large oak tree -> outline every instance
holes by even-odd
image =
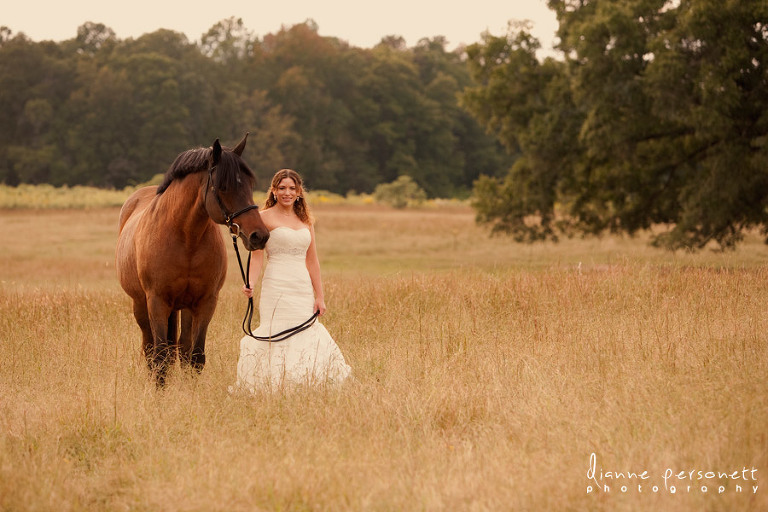
[[[636,232],[660,224],[669,228],[654,241],[666,247],[696,249],[714,241],[722,247],[734,247],[746,229],[768,227],[768,170],[766,166],[768,125],[768,4],[761,0],[549,0],[548,5],[557,13],[562,62],[538,61],[535,57],[536,44],[524,30],[513,30],[504,38],[488,36],[469,52],[479,86],[467,92],[463,102],[520,157],[504,181],[481,179],[475,187],[479,218],[522,239],[556,238],[560,233]]]

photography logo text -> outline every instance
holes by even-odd
[[[688,467],[667,467],[660,469],[635,468],[631,469],[604,468],[598,462],[597,456],[594,452],[590,455],[588,469],[586,475],[588,480],[586,488],[587,494],[613,493],[624,494],[664,493],[671,494],[684,494],[688,493],[717,494],[733,493],[754,494],[758,493],[758,469],[748,466],[725,468]]]

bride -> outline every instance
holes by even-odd
[[[249,286],[242,286],[246,297],[253,297],[253,286],[264,268],[259,305],[260,326],[252,333],[261,338],[277,337],[279,333],[304,323],[316,312],[321,317],[326,311],[312,216],[303,194],[302,179],[298,173],[287,168],[277,172],[272,180],[265,207],[261,214],[262,220],[270,231],[270,237],[264,250],[252,252],[249,273]],[[341,383],[352,372],[337,345],[326,329],[319,321],[315,321],[310,327],[282,341],[261,341],[247,335],[241,339],[237,375],[237,387],[251,391],[259,389],[274,389],[295,384]]]

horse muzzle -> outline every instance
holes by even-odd
[[[257,230],[247,234],[241,231],[240,236],[243,241],[243,245],[247,250],[252,251],[264,249],[265,246],[269,237],[269,232],[266,230]]]

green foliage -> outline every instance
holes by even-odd
[[[560,187],[567,178],[563,172],[579,152],[577,137],[582,115],[574,105],[564,63],[549,58],[540,63],[534,55],[540,44],[524,28],[505,37],[485,36],[483,43],[470,46],[468,52],[470,66],[479,85],[467,88],[462,98],[462,104],[476,115],[478,119],[496,134],[509,151],[517,156],[505,179],[482,178],[475,182],[472,202],[478,214],[478,221],[494,224],[494,231],[511,233],[516,240],[534,241],[548,238],[557,239],[555,207]]]
[[[402,209],[408,206],[413,206],[422,204],[427,198],[426,194],[410,176],[402,175],[392,182],[387,184],[378,184],[374,192],[374,199],[378,202],[388,204],[395,208]]]
[[[475,185],[475,204],[479,219],[522,240],[555,239],[558,234],[615,232],[634,233],[662,224],[670,228],[653,242],[668,248],[700,249],[712,241],[727,249],[741,240],[743,230],[757,226],[768,232],[768,169],[765,165],[768,133],[768,27],[768,4],[761,0],[730,1],[694,0],[597,0],[586,2],[551,0],[547,3],[558,14],[561,62],[540,61],[534,56],[539,44],[524,30],[513,30],[505,37],[489,37],[467,50],[477,86],[468,89],[462,101],[486,127],[496,133],[509,150],[520,155],[505,180],[480,179]]]

